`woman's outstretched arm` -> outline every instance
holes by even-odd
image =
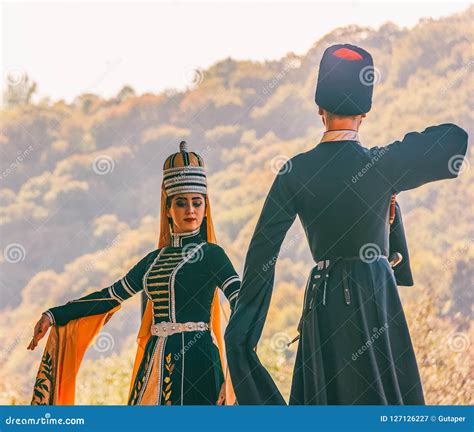
[[[43,312],[42,316],[35,326],[33,338],[27,348],[33,350],[37,345],[39,340],[44,336],[51,325],[66,325],[69,321],[87,316],[105,313],[111,310],[143,289],[143,275],[156,256],[159,250],[158,249],[151,252],[144,257],[133,267],[128,271],[126,275],[111,285],[107,287],[89,294],[78,299],[72,300],[63,305],[50,308]]]

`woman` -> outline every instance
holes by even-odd
[[[180,144],[180,151],[168,157],[164,165],[161,204],[160,237],[158,248],[146,255],[121,279],[108,287],[44,312],[34,329],[34,335],[28,349],[33,350],[52,324],[52,328],[36,380],[32,404],[74,404],[75,375],[85,351],[101,328],[120,307],[123,301],[144,289],[148,299],[137,340],[138,346],[129,393],[128,405],[172,405],[233,404],[235,400],[229,375],[224,379],[222,365],[226,365],[220,326],[219,287],[228,299],[233,313],[240,286],[240,279],[224,250],[216,244],[206,183],[203,159],[194,152],[188,152],[185,141]]]

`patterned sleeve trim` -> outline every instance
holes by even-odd
[[[241,282],[241,280],[238,275],[235,275],[231,276],[224,281],[221,287],[221,290],[225,293],[227,288],[233,283],[236,282]]]
[[[47,316],[49,318],[51,327],[52,326],[57,324],[55,322],[54,316],[49,309],[42,313]]]
[[[228,298],[228,301],[232,304],[233,301],[238,298],[238,295],[240,291],[240,289],[238,289],[232,293]]]
[[[108,287],[108,290],[109,294],[112,298],[120,303],[121,303],[125,300],[116,293],[114,285],[112,285]]]
[[[136,292],[129,284],[125,275],[120,281],[123,287],[127,293],[131,296],[132,296],[137,293]]]

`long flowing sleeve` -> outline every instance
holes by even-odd
[[[154,250],[144,257],[128,271],[126,275],[111,285],[107,287],[89,294],[78,299],[70,301],[63,305],[50,308],[43,313],[48,316],[52,324],[61,326],[66,324],[71,320],[91,315],[102,314],[109,311],[143,289],[142,278],[149,264],[156,255],[158,250]]]
[[[274,180],[266,199],[250,243],[245,261],[243,278],[236,307],[227,327],[225,335],[228,362],[238,404],[277,405],[286,404],[282,396],[268,372],[260,362],[255,349],[261,335],[268,311],[273,289],[275,265],[284,237],[296,218],[295,195],[291,189],[291,160],[282,167]]]
[[[219,289],[223,292],[230,304],[231,310],[233,312],[239,295],[241,284],[241,280],[232,263],[222,247],[218,245],[211,245],[213,246],[210,250],[210,257],[209,264],[210,272],[216,283]]]
[[[405,135],[402,141],[397,141],[379,149],[384,151],[384,155],[380,160],[382,164],[395,193],[416,188],[427,183],[444,179],[457,178],[468,147],[468,135],[465,130],[452,123],[446,123],[426,128],[423,132],[411,132]]]
[[[393,268],[397,285],[404,286],[414,286],[413,278],[411,270],[410,260],[408,248],[403,222],[401,209],[397,201],[395,204],[395,217],[393,222],[390,226],[389,245],[389,256],[397,252],[402,255],[402,260],[398,265]]]

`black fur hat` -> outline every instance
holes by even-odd
[[[315,95],[315,101],[318,106],[333,114],[346,115],[355,115],[366,113],[371,110],[374,79],[375,73],[372,56],[365,49],[349,44],[339,44],[330,46],[326,49],[321,59]]]

